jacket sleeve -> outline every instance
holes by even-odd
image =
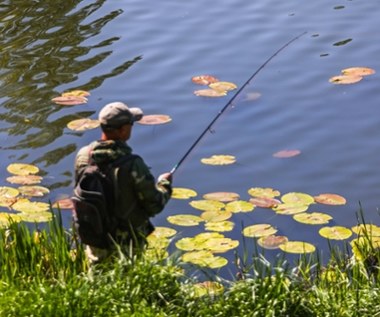
[[[132,177],[135,189],[135,193],[139,202],[139,205],[142,207],[149,217],[151,217],[161,212],[171,197],[172,189],[170,182],[166,180],[162,180],[157,182],[147,166],[141,157],[137,156],[132,163],[131,172]]]

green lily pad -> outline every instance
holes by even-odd
[[[294,214],[293,219],[297,221],[297,222],[314,225],[326,224],[332,219],[333,219],[330,215],[323,213],[317,212],[314,212],[310,213],[304,213]]]
[[[48,222],[52,220],[52,213],[47,211],[40,211],[36,212],[32,211],[34,212],[25,213],[23,212],[17,215],[20,217],[21,221],[36,223],[44,222]]]
[[[203,245],[203,249],[209,250],[210,251],[214,253],[223,253],[236,248],[239,244],[239,240],[233,240],[229,238],[224,237],[222,238],[212,238],[206,241],[204,241]]]
[[[191,263],[203,267],[207,267],[215,269],[216,268],[220,268],[228,264],[228,260],[220,256],[215,256],[212,252],[208,251],[200,250],[202,251],[195,251],[184,253],[181,258],[183,262]]]
[[[272,188],[253,187],[248,190],[248,194],[252,196],[253,197],[272,198],[276,197],[280,195],[280,193],[279,191]]]
[[[210,231],[223,232],[232,231],[234,227],[235,223],[231,221],[220,221],[216,222],[206,222],[205,225],[205,229]]]
[[[222,294],[224,290],[224,286],[221,284],[217,282],[211,281],[207,281],[203,282],[197,283],[193,285],[194,297],[198,297],[209,296],[214,296]]]
[[[247,212],[253,211],[255,206],[251,203],[246,201],[238,200],[236,201],[230,202],[226,204],[226,210],[232,212],[232,213]]]
[[[4,212],[0,212],[0,228],[4,228],[8,227],[11,222],[20,222],[21,220],[19,214],[9,213]]]
[[[175,235],[177,232],[176,230],[172,228],[166,227],[157,226],[154,231],[149,235],[152,235],[158,237],[169,238]]]
[[[352,235],[352,231],[350,229],[340,226],[335,226],[331,227],[324,227],[319,230],[319,233],[322,237],[333,240],[343,240],[347,239]]]
[[[277,214],[288,215],[292,215],[306,211],[309,207],[309,205],[306,205],[298,203],[282,203],[284,204],[280,204],[272,208]]]
[[[372,224],[362,224],[354,226],[351,229],[354,233],[360,236],[375,237],[380,237],[380,227],[376,225]]]
[[[1,188],[0,186],[0,199],[3,198],[13,198],[18,196],[19,194],[19,190],[11,187],[6,186],[2,186]]]
[[[199,225],[200,222],[204,221],[201,217],[193,215],[187,214],[178,214],[180,215],[175,215],[167,217],[167,221],[170,223],[181,226],[194,226]]]
[[[373,254],[375,249],[376,250],[380,249],[380,237],[375,236],[377,237],[368,238],[368,237],[361,236],[357,238],[356,238],[351,241],[350,242],[354,256],[357,260],[361,261],[365,260],[368,256],[369,254]]]
[[[186,237],[179,240],[175,243],[176,247],[181,250],[185,251],[202,250],[206,249],[205,243],[210,240],[213,239],[221,239],[225,237],[221,234],[216,232],[208,232],[206,233],[202,233],[197,235],[193,237]]]
[[[251,237],[255,238],[260,237],[267,236],[275,234],[278,230],[269,224],[255,224],[257,225],[252,225],[244,228],[242,234],[247,237]]]
[[[205,220],[207,222],[217,222],[226,220],[232,217],[232,213],[230,211],[220,210],[213,210],[209,211],[205,211],[201,214],[201,218]]]
[[[175,187],[173,188],[172,197],[170,198],[179,199],[188,199],[194,197],[198,196],[197,195],[196,191],[192,190],[193,189],[185,188]]]
[[[168,238],[164,237],[162,237],[151,234],[146,238],[147,240],[147,248],[150,249],[154,249],[156,250],[161,249],[165,249],[169,246],[170,242],[170,241]]]
[[[207,97],[222,97],[227,95],[227,91],[219,91],[209,88],[211,89],[203,89],[194,91],[194,93],[196,96]]]
[[[295,204],[299,203],[297,204],[309,205],[313,203],[314,203],[314,197],[308,194],[295,192],[289,192],[291,193],[284,194],[281,198],[281,199],[284,203]]]
[[[278,246],[283,251],[289,253],[294,253],[298,254],[311,253],[315,251],[316,249],[314,245],[313,244],[301,241],[289,241],[285,243]]]
[[[192,207],[196,209],[205,211],[220,210],[224,208],[225,208],[225,204],[223,202],[212,200],[194,200],[189,203]]]
[[[237,161],[236,160],[235,156],[229,155],[213,155],[210,157],[206,158],[202,158],[201,161],[203,164],[212,165],[228,165],[233,164]]]
[[[17,211],[28,214],[33,213],[41,213],[45,211],[47,212],[49,209],[49,204],[44,202],[33,202],[25,198],[24,198],[17,200],[12,206],[12,208],[16,211]]]
[[[28,175],[35,174],[39,172],[39,168],[36,166],[31,164],[17,163],[13,163],[7,166],[7,171],[12,174],[17,175],[23,176]]]
[[[278,249],[280,245],[284,244],[284,243],[288,242],[288,238],[285,236],[267,235],[269,236],[263,236],[258,239],[257,243],[262,247],[266,249]]]

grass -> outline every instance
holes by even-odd
[[[161,261],[154,261],[142,256],[134,256],[130,257],[120,254],[113,261],[89,268],[86,262],[82,248],[73,234],[63,228],[59,218],[55,218],[44,231],[32,230],[22,224],[13,223],[7,228],[0,229],[0,316],[156,316],[191,316],[197,317],[214,316],[303,316],[380,316],[379,252],[368,243],[361,248],[362,256],[360,261],[337,250],[332,250],[330,262],[323,267],[319,258],[300,257],[299,263],[291,266],[283,259],[274,264],[269,263],[263,256],[258,255],[252,259],[245,259],[239,262],[241,274],[238,279],[232,281],[222,280],[216,276],[212,278],[224,287],[201,296],[195,285],[197,281],[187,276],[182,269],[180,261],[171,257]]]

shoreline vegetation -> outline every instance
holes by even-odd
[[[322,265],[320,259],[301,256],[296,265],[290,265],[283,259],[272,265],[261,255],[254,256],[249,265],[245,264],[236,280],[225,280],[214,274],[209,274],[209,280],[200,282],[194,277],[187,276],[179,258],[174,255],[155,258],[146,254],[128,257],[120,253],[112,261],[89,268],[82,248],[73,232],[63,227],[58,213],[44,230],[32,230],[23,223],[12,223],[6,228],[0,228],[0,316],[173,316],[212,317],[233,316],[372,316],[380,316],[380,259],[379,246],[364,232],[359,243],[353,249],[353,254],[332,249],[330,259],[326,265]]]

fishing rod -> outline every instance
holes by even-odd
[[[213,125],[218,119],[232,103],[235,99],[243,90],[258,73],[278,54],[292,43],[307,33],[306,30],[292,39],[286,43],[281,47],[262,64],[251,76],[241,87],[227,103],[219,112],[210,123],[204,130],[188,150],[173,168],[169,173],[173,175],[178,168],[185,160],[208,131],[210,131]]]

